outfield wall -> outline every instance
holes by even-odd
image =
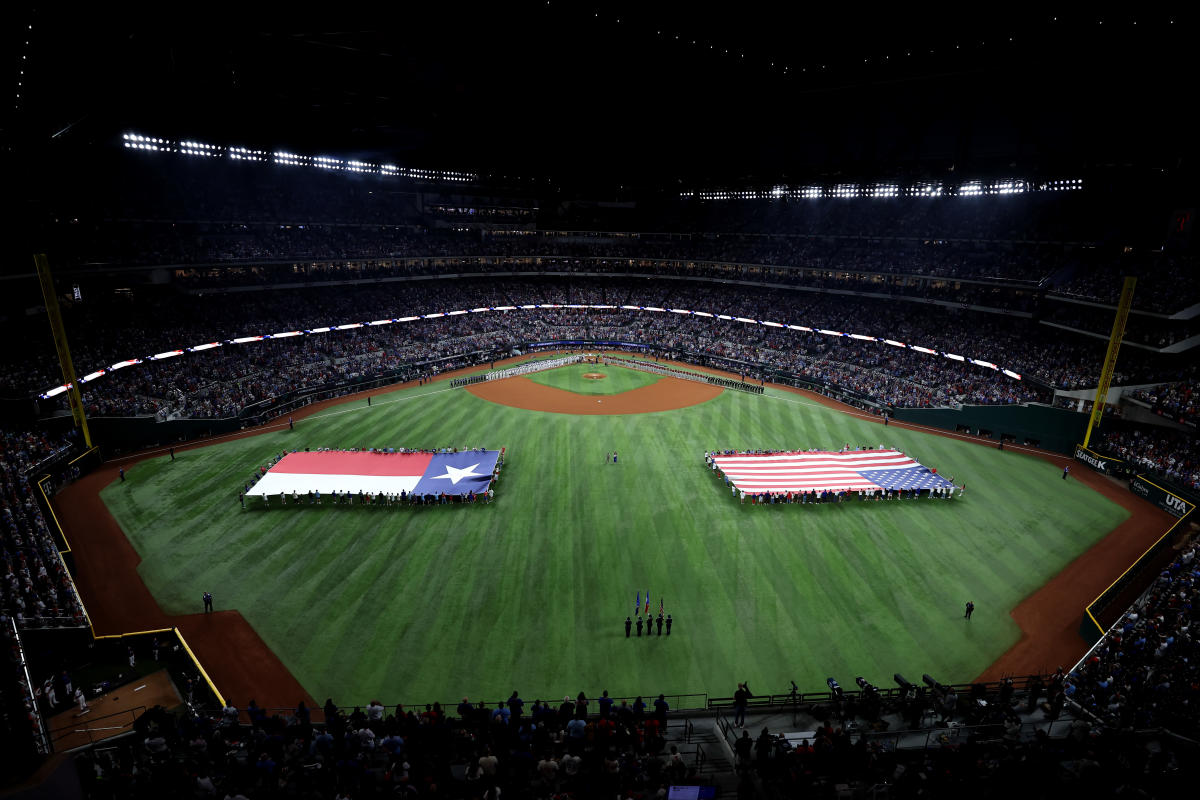
[[[893,415],[896,420],[954,431],[966,428],[975,436],[987,431],[998,443],[1002,437],[1011,437],[1018,443],[1030,442],[1041,448],[1066,454],[1074,454],[1077,442],[1083,441],[1088,417],[1069,410],[1040,405],[1020,405],[1016,406],[964,406],[960,409],[895,409]]]

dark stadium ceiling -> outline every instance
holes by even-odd
[[[1182,123],[1192,107],[1194,19],[1189,11],[1064,14],[996,6],[986,15],[964,16],[894,5],[885,10],[854,4],[575,3],[541,2],[377,8],[351,14],[339,6],[324,16],[284,6],[268,18],[206,6],[174,6],[159,14],[99,4],[62,14],[54,7],[10,8],[5,51],[14,54],[13,94],[4,132],[8,151],[36,151],[47,142],[109,143],[123,130],[352,157],[385,158],[401,164],[596,186],[631,183],[664,188],[748,179],[805,179],[820,175],[1024,171],[1135,163],[1178,170],[1191,147]]]

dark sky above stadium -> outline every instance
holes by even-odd
[[[267,16],[226,6],[184,5],[126,11],[106,4],[63,12],[46,5],[9,9],[6,28],[14,95],[3,131],[10,151],[37,150],[50,141],[103,142],[124,130],[265,148],[389,159],[408,166],[469,170],[595,186],[629,183],[667,187],[749,179],[774,180],[946,172],[1068,171],[1089,166],[1136,163],[1154,169],[1187,169],[1191,146],[1185,121],[1194,103],[1194,17],[1188,12],[1063,13],[996,6],[982,16],[849,4],[579,3],[534,2],[353,9],[333,5],[326,14],[280,5]]]

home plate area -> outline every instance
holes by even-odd
[[[401,494],[465,496],[471,493],[478,495],[488,492],[502,451],[475,449],[452,452],[333,451],[295,452],[287,454],[268,470],[246,494],[250,496],[307,495],[311,491],[330,496],[337,494],[397,495]]]

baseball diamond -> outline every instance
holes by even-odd
[[[453,654],[468,641],[485,639],[494,658],[508,661],[528,685],[551,685],[558,667],[528,659],[520,644],[496,634],[520,627],[526,614],[551,615],[545,641],[588,677],[623,693],[637,693],[645,669],[684,670],[700,684],[729,669],[766,684],[788,672],[815,683],[830,669],[878,673],[886,669],[980,675],[1021,639],[1021,629],[1006,613],[974,618],[985,637],[967,639],[937,620],[952,598],[969,589],[981,606],[1011,609],[1127,518],[1128,512],[1078,482],[1052,494],[1041,491],[1053,469],[1031,453],[1004,452],[831,409],[810,396],[774,389],[762,397],[724,392],[678,410],[574,416],[547,400],[572,393],[541,387],[525,404],[546,403],[545,410],[510,408],[474,393],[528,380],[516,377],[447,392],[440,382],[376,396],[372,407],[352,402],[310,414],[295,426],[198,448],[174,466],[163,455],[141,461],[101,493],[105,503],[141,558],[140,576],[165,613],[182,616],[193,611],[193,585],[217,586],[228,608],[236,608],[311,696],[360,696],[385,690],[395,696],[440,697],[457,687],[482,695],[502,693],[510,680],[475,673]],[[239,508],[233,500],[244,469],[280,449],[371,443],[421,447],[473,442],[485,437],[509,443],[506,467],[493,504],[378,517],[371,509],[302,506],[291,511]],[[741,507],[715,488],[700,454],[722,446],[871,442],[886,434],[890,445],[954,472],[956,482],[973,484],[969,496],[951,503],[846,504],[819,516],[794,507]],[[612,616],[624,607],[626,583],[591,564],[621,564],[633,584],[661,592],[677,621],[671,649],[657,648],[630,662],[611,650]],[[808,653],[802,644],[814,634],[839,639],[836,653]],[[708,631],[704,648],[679,645],[694,617]],[[708,386],[680,380],[670,402],[683,406]],[[351,663],[318,656],[348,651],[363,654]],[[606,449],[622,454],[616,466],[598,462]],[[166,512],[179,522],[166,532],[156,522]],[[628,394],[639,395],[673,381],[664,378]],[[503,590],[510,579],[528,587],[518,594]],[[431,637],[464,643],[431,649]],[[574,630],[596,631],[597,636],[576,638]],[[393,665],[381,674],[377,658]]]
[[[26,2],[9,14],[8,253],[0,277],[0,569],[0,794],[106,800],[129,797],[539,800],[1185,796],[1194,784],[1200,649],[1193,618],[1200,575],[1200,169],[1187,90],[1199,28],[1191,8],[1135,8],[1118,14],[762,4],[722,7],[538,4],[384,4],[353,20],[276,13],[263,23],[167,6],[150,16],[107,4],[61,14]]]

